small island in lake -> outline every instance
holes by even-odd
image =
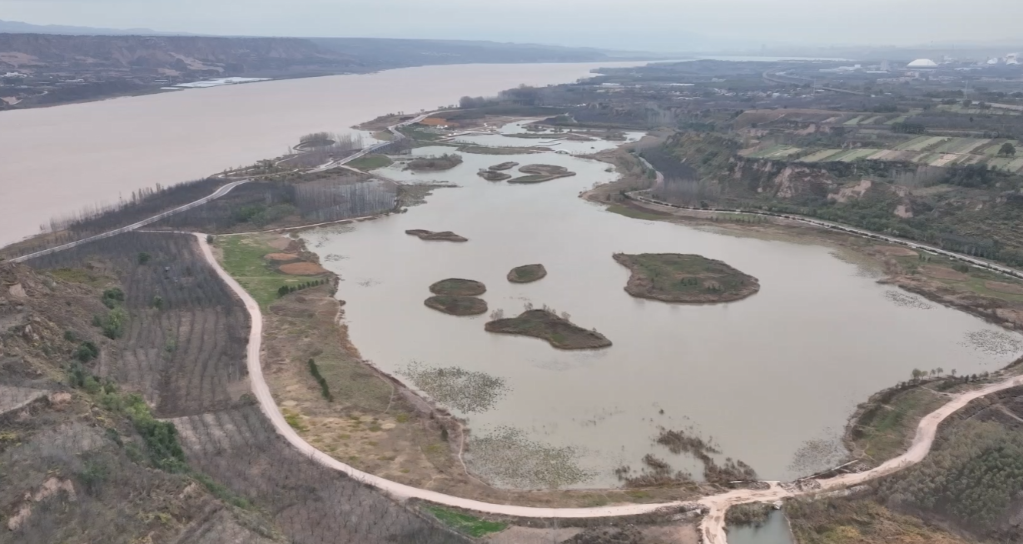
[[[496,171],[500,171],[509,170],[519,165],[519,162],[510,161],[508,162],[504,162],[490,167],[489,170]]]
[[[486,292],[486,287],[483,283],[473,280],[457,278],[452,278],[440,281],[430,286],[430,290],[433,294],[438,295],[458,297],[474,297],[482,295]]]
[[[472,296],[456,296],[441,295],[428,298],[425,302],[426,306],[433,309],[450,315],[461,316],[465,316],[478,315],[486,313],[488,309],[487,303],[483,300]]]
[[[445,154],[440,156],[420,157],[413,159],[407,163],[405,169],[415,171],[442,171],[449,170],[457,166],[463,162],[462,156],[456,154]]]
[[[555,348],[565,350],[599,349],[610,347],[613,343],[604,336],[594,330],[586,330],[572,323],[567,319],[558,315],[552,311],[542,309],[540,310],[528,310],[516,318],[509,318],[499,319],[489,322],[485,326],[486,331],[494,333],[529,336],[546,340]]]
[[[491,169],[489,170],[484,170],[482,169],[478,171],[478,175],[484,179],[488,181],[498,182],[507,180],[511,179],[511,175]]]
[[[535,165],[528,165],[520,167],[518,171],[528,175],[513,178],[507,183],[524,184],[539,183],[565,177],[575,176],[577,174],[561,166],[537,164]]]
[[[546,277],[547,273],[545,267],[541,264],[532,264],[516,267],[510,271],[507,277],[508,281],[515,283],[529,283],[537,281]]]
[[[759,280],[741,272],[721,261],[709,259],[698,255],[668,254],[641,254],[637,255],[615,254],[614,259],[631,270],[632,274],[625,289],[631,296],[675,303],[694,303],[699,304],[729,302],[740,300],[756,294],[760,290]]]
[[[436,232],[420,229],[405,230],[405,233],[409,235],[416,236],[422,240],[433,241],[466,242],[469,240],[450,231]]]

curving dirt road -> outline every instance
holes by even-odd
[[[950,401],[921,420],[911,446],[907,452],[871,470],[818,481],[820,490],[801,491],[791,486],[783,486],[778,482],[770,482],[770,488],[765,490],[735,490],[703,498],[694,502],[675,502],[655,504],[632,504],[587,508],[542,508],[486,503],[412,487],[362,472],[336,460],[304,441],[286,421],[274,400],[263,376],[261,364],[262,315],[258,304],[218,263],[204,234],[192,233],[197,239],[205,258],[222,279],[241,299],[250,315],[252,323],[246,357],[252,390],[263,412],[280,435],[299,451],[323,466],[338,471],[378,489],[397,499],[417,498],[438,504],[486,513],[527,518],[591,518],[640,515],[666,509],[704,509],[706,513],[699,528],[705,544],[726,544],[725,512],[733,505],[755,502],[771,502],[786,498],[857,485],[899,471],[924,459],[931,449],[939,424],[950,415],[974,400],[987,395],[1023,384],[1023,377],[1014,376],[997,383],[952,397]],[[51,253],[139,228],[167,216],[202,204],[227,193],[245,180],[226,185],[208,197],[129,226],[83,240],[13,260],[21,262],[35,256]],[[354,156],[341,160],[341,164],[354,160]],[[956,255],[963,260],[973,259]]]
[[[667,508],[702,507],[708,512],[699,526],[705,544],[727,544],[724,519],[726,510],[733,505],[755,502],[771,502],[786,498],[857,485],[901,470],[924,459],[930,450],[940,423],[950,415],[977,398],[1023,384],[1023,377],[1014,376],[1001,382],[955,396],[945,405],[928,415],[920,422],[912,444],[907,452],[871,470],[818,481],[822,489],[806,492],[784,487],[779,482],[770,482],[770,490],[736,490],[703,498],[694,503],[675,502],[655,504],[636,504],[587,508],[542,508],[486,503],[412,487],[362,472],[332,458],[303,440],[285,420],[275,402],[263,377],[260,360],[262,327],[262,314],[257,303],[217,262],[204,234],[195,234],[208,262],[244,303],[251,316],[252,324],[247,354],[247,365],[254,393],[263,412],[282,436],[301,452],[322,465],[344,473],[399,499],[416,498],[443,505],[486,513],[531,518],[589,518],[639,515]]]

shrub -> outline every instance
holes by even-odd
[[[322,395],[328,402],[332,402],[333,398],[326,381],[319,371],[318,367],[314,359],[310,359],[308,362],[309,369],[314,378],[320,386]]]
[[[84,363],[92,360],[99,356],[99,349],[92,341],[86,341],[81,343],[75,353],[75,358]]]
[[[102,297],[103,304],[109,308],[113,309],[119,302],[123,302],[125,298],[124,292],[119,288],[114,288],[104,291]]]
[[[111,339],[117,339],[123,335],[126,322],[128,318],[127,314],[122,308],[116,308],[109,311],[105,317],[101,318],[98,316],[94,317],[94,323],[101,328],[104,335]]]
[[[158,310],[162,310],[164,306],[164,301],[162,297],[158,295],[155,295],[152,301],[152,307]]]
[[[137,259],[139,265],[144,265],[148,263],[151,259],[151,254],[144,252],[139,252]]]

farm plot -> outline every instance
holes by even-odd
[[[765,159],[772,158],[782,158],[801,152],[801,148],[784,145],[776,145],[745,155],[750,158],[761,158]]]
[[[848,120],[843,123],[846,126],[854,126],[859,124],[860,122],[864,117],[865,116],[857,116],[853,118]]]
[[[904,122],[910,117],[907,115],[902,115],[888,120],[883,124],[890,125]]]
[[[881,151],[881,150],[873,148],[864,148],[862,149],[852,150],[839,156],[839,155],[833,156],[830,160],[845,162],[852,162],[859,159],[864,159],[874,155]]]
[[[1023,142],[1004,139],[999,139],[995,140],[991,140],[989,146],[977,148],[975,152],[994,157],[998,155],[1003,145],[1007,142],[1012,144],[1017,149],[1017,153],[1023,151]]]
[[[248,498],[263,510],[271,512],[277,525],[290,542],[302,544],[346,543],[385,544],[393,543],[454,544],[469,544],[469,540],[454,535],[433,525],[410,510],[357,481],[318,465],[296,451],[276,433],[257,407],[251,406],[172,420],[177,428],[189,463],[204,473],[213,475],[234,493]]]
[[[966,153],[982,144],[986,143],[990,140],[985,139],[967,138],[953,138],[933,148],[933,151],[940,153]]]
[[[883,116],[876,116],[867,118],[859,122],[859,125],[870,125],[881,124],[884,118]]]
[[[921,136],[896,146],[894,149],[908,151],[922,151],[931,146],[944,141],[946,137]]]
[[[838,149],[825,149],[827,150],[822,150],[802,158],[798,160],[801,162],[811,163],[820,162],[824,160],[840,153],[844,153],[844,150]]]
[[[249,325],[248,313],[201,256],[195,238],[185,234],[127,233],[32,260],[27,264],[42,269],[76,269],[97,265],[109,271],[121,286],[123,300],[113,300],[107,315],[96,317],[105,335],[122,340],[120,349],[103,353],[96,373],[144,395],[158,417],[175,417],[234,406],[246,390],[245,352]]]
[[[1017,159],[1002,157],[994,157],[988,159],[987,164],[988,167],[994,170],[998,170],[1010,172],[1015,172],[1012,168],[1013,163],[1016,163]]]

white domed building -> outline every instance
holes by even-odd
[[[938,64],[930,59],[916,59],[908,64],[907,67],[913,69],[931,69],[938,68]]]

